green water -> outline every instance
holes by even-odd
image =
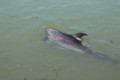
[[[120,29],[120,0],[0,0],[0,80],[120,80],[120,63],[112,63],[108,61],[101,60],[89,55],[76,52],[66,49],[64,49],[58,45],[50,43],[43,42],[44,35],[44,28],[49,27],[55,28],[65,32],[71,33],[80,32],[85,32],[89,35],[86,37],[84,39],[88,45],[100,52],[113,58],[120,58],[120,35],[119,37]]]

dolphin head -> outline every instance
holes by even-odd
[[[55,41],[61,40],[63,37],[63,32],[57,30],[52,28],[46,28],[45,31],[47,34],[47,38],[48,38]]]

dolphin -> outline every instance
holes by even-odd
[[[96,51],[92,49],[85,44],[82,39],[83,36],[87,36],[87,34],[86,33],[78,32],[80,33],[70,34],[66,33],[53,28],[46,28],[45,30],[46,34],[46,38],[45,36],[44,41],[49,40],[50,40],[59,44],[60,45],[73,50],[75,51],[82,52],[80,51],[87,53],[88,53],[99,58],[105,59],[106,60],[110,60],[111,58],[107,56],[102,53]]]

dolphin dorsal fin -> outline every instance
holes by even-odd
[[[86,35],[88,34],[80,32],[78,33],[73,34],[71,35],[77,39],[78,40],[82,40],[80,39],[84,36],[88,36]]]

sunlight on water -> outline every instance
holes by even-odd
[[[119,80],[120,78],[119,73],[120,75],[120,63],[112,63],[109,61],[105,61],[89,55],[87,54],[82,54],[59,46],[59,45],[52,43],[47,43],[43,41],[45,35],[44,28],[49,27],[55,28],[68,33],[84,32],[88,34],[83,40],[92,48],[103,53],[108,56],[115,59],[120,59],[120,39],[119,35],[120,29],[120,12],[119,8],[120,0],[1,0],[0,3],[0,80]]]

